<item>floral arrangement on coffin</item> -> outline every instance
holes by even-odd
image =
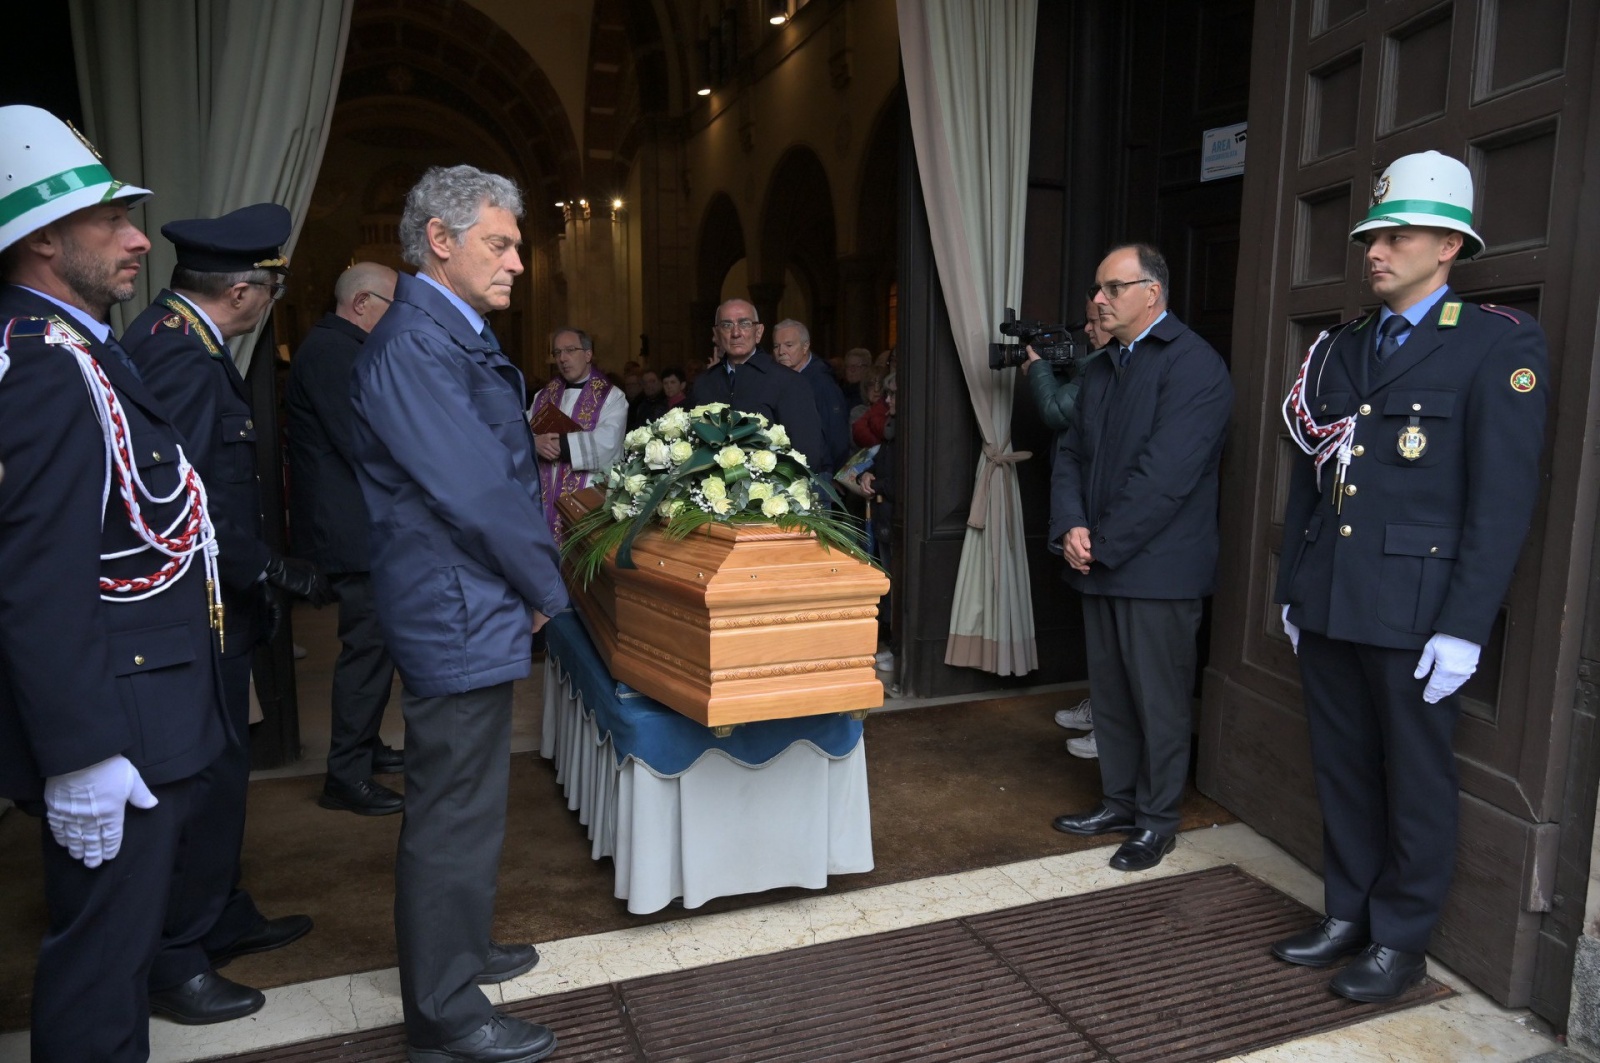
[[[579,577],[586,585],[614,549],[618,567],[634,568],[630,550],[638,534],[655,521],[669,538],[680,539],[710,523],[762,523],[815,533],[820,543],[871,563],[861,548],[861,523],[843,511],[828,509],[826,501],[835,497],[832,486],[813,479],[803,454],[793,449],[783,425],[770,423],[764,416],[734,410],[723,402],[686,409],[678,407],[624,436],[624,457],[607,472],[604,503],[571,525],[562,554],[574,562]]]

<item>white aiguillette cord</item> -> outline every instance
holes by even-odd
[[[1331,335],[1325,329],[1311,345],[1293,384],[1282,403],[1282,414],[1292,439],[1303,452],[1314,457],[1317,485],[1320,492],[1322,467],[1331,459],[1336,459],[1337,481],[1342,483],[1352,456],[1352,442],[1355,432],[1356,416],[1348,415],[1321,426],[1313,418],[1306,399],[1306,385],[1312,359],[1319,345]]]

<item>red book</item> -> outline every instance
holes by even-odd
[[[581,427],[553,403],[546,406],[531,419],[530,428],[534,434],[546,434],[550,433],[563,434],[581,431]]]

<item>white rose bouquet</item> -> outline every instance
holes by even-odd
[[[614,549],[618,567],[631,568],[632,541],[654,520],[670,538],[681,538],[708,523],[763,523],[813,532],[823,544],[865,561],[859,522],[841,509],[828,509],[827,500],[837,498],[830,484],[813,478],[803,454],[793,449],[782,425],[770,424],[764,416],[734,410],[721,402],[686,409],[680,406],[625,436],[623,458],[607,472],[605,502],[571,526],[563,552],[574,563],[579,577],[587,583]]]

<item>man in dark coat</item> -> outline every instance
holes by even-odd
[[[378,263],[362,262],[347,268],[334,284],[335,308],[312,328],[292,359],[285,401],[290,452],[291,526],[296,552],[326,573],[339,606],[339,636],[342,646],[332,677],[330,744],[324,790],[318,801],[323,807],[372,816],[400,812],[402,796],[373,779],[374,772],[396,772],[404,765],[400,753],[383,745],[379,733],[395,673],[372,607],[368,516],[353,467],[351,382],[353,369],[367,336],[393,301],[396,271]]]
[[[1212,592],[1219,546],[1217,528],[1218,472],[1233,390],[1226,366],[1213,348],[1168,311],[1168,269],[1159,250],[1139,243],[1113,249],[1097,269],[1095,300],[1101,322],[1113,344],[1084,368],[1077,412],[1060,440],[1052,482],[1051,548],[1061,550],[1069,565],[1069,582],[1082,594],[1095,734],[1104,795],[1096,809],[1055,819],[1055,829],[1077,834],[1130,833],[1109,862],[1122,871],[1155,866],[1174,846],[1189,755],[1197,635],[1203,598]]]
[[[405,685],[406,785],[396,875],[395,913],[402,1001],[412,1061],[534,1061],[555,1050],[556,1038],[548,1028],[498,1013],[478,984],[505,981],[531,968],[539,958],[533,946],[491,942],[495,886],[505,828],[510,754],[512,682],[531,674],[532,635],[568,604],[557,552],[540,505],[539,469],[527,420],[524,380],[500,348],[483,315],[508,307],[519,260],[521,196],[513,181],[466,166],[429,169],[409,193],[399,229],[404,255],[420,272],[398,278],[394,304],[374,331],[356,365],[354,385],[356,469],[372,520],[372,580],[379,621]]]
[[[143,1063],[149,1050],[148,971],[158,944],[174,863],[193,818],[198,776],[223,748],[223,721],[208,561],[209,517],[188,527],[177,518],[200,507],[200,485],[185,487],[184,441],[116,344],[105,318],[112,304],[128,300],[149,240],[128,219],[127,207],[150,193],[118,182],[66,125],[37,107],[0,107],[0,169],[35,196],[32,205],[0,226],[0,463],[0,709],[0,793],[50,824],[41,834],[48,926],[34,972],[30,1052],[35,1063]],[[172,560],[149,545],[162,537],[181,539]],[[120,455],[107,484],[107,444]],[[137,519],[124,504],[123,491],[140,505]]]
[[[779,364],[800,374],[811,387],[822,430],[824,451],[811,462],[812,470],[829,479],[849,458],[852,452],[851,431],[844,394],[826,362],[811,355],[809,331],[803,323],[787,318],[774,326],[772,356]]]
[[[325,581],[310,563],[276,556],[263,540],[261,503],[255,465],[256,430],[247,388],[226,344],[260,324],[281,291],[286,261],[279,250],[290,234],[290,216],[283,207],[268,203],[246,207],[220,218],[169,222],[161,230],[178,251],[171,284],[126,329],[122,341],[139,372],[185,437],[190,459],[205,484],[216,521],[224,612],[223,685],[228,724],[227,747],[202,778],[203,842],[186,848],[181,858],[161,951],[151,969],[152,1007],[177,1021],[194,1024],[225,1021],[255,1009],[260,993],[216,975],[214,969],[236,956],[283,947],[311,930],[311,918],[298,914],[267,920],[239,884],[249,771],[249,681],[255,646],[269,636],[268,592],[276,609],[288,608],[284,593],[307,597],[320,606],[329,599]]]
[[[1377,312],[1329,330],[1311,349],[1284,408],[1297,441],[1311,456],[1295,468],[1284,515],[1284,543],[1275,600],[1284,604],[1284,625],[1299,655],[1316,783],[1324,820],[1325,920],[1304,933],[1276,943],[1274,953],[1286,961],[1321,968],[1354,951],[1363,954],[1331,980],[1333,991],[1359,1001],[1392,1000],[1424,975],[1426,949],[1449,888],[1455,859],[1459,786],[1452,742],[1460,707],[1457,689],[1471,676],[1501,606],[1537,500],[1549,375],[1545,337],[1537,323],[1520,311],[1462,301],[1446,283],[1454,260],[1481,252],[1484,243],[1472,229],[1472,178],[1463,163],[1431,151],[1399,158],[1378,180],[1371,211],[1351,236],[1364,243],[1371,288],[1384,302]]]
[[[691,387],[691,405],[724,403],[741,412],[760,414],[784,426],[794,448],[804,455],[808,466],[815,471],[826,461],[827,446],[811,388],[807,383],[778,365],[771,355],[758,347],[765,330],[752,303],[735,298],[720,305],[711,331],[716,352],[715,362],[696,376]]]

